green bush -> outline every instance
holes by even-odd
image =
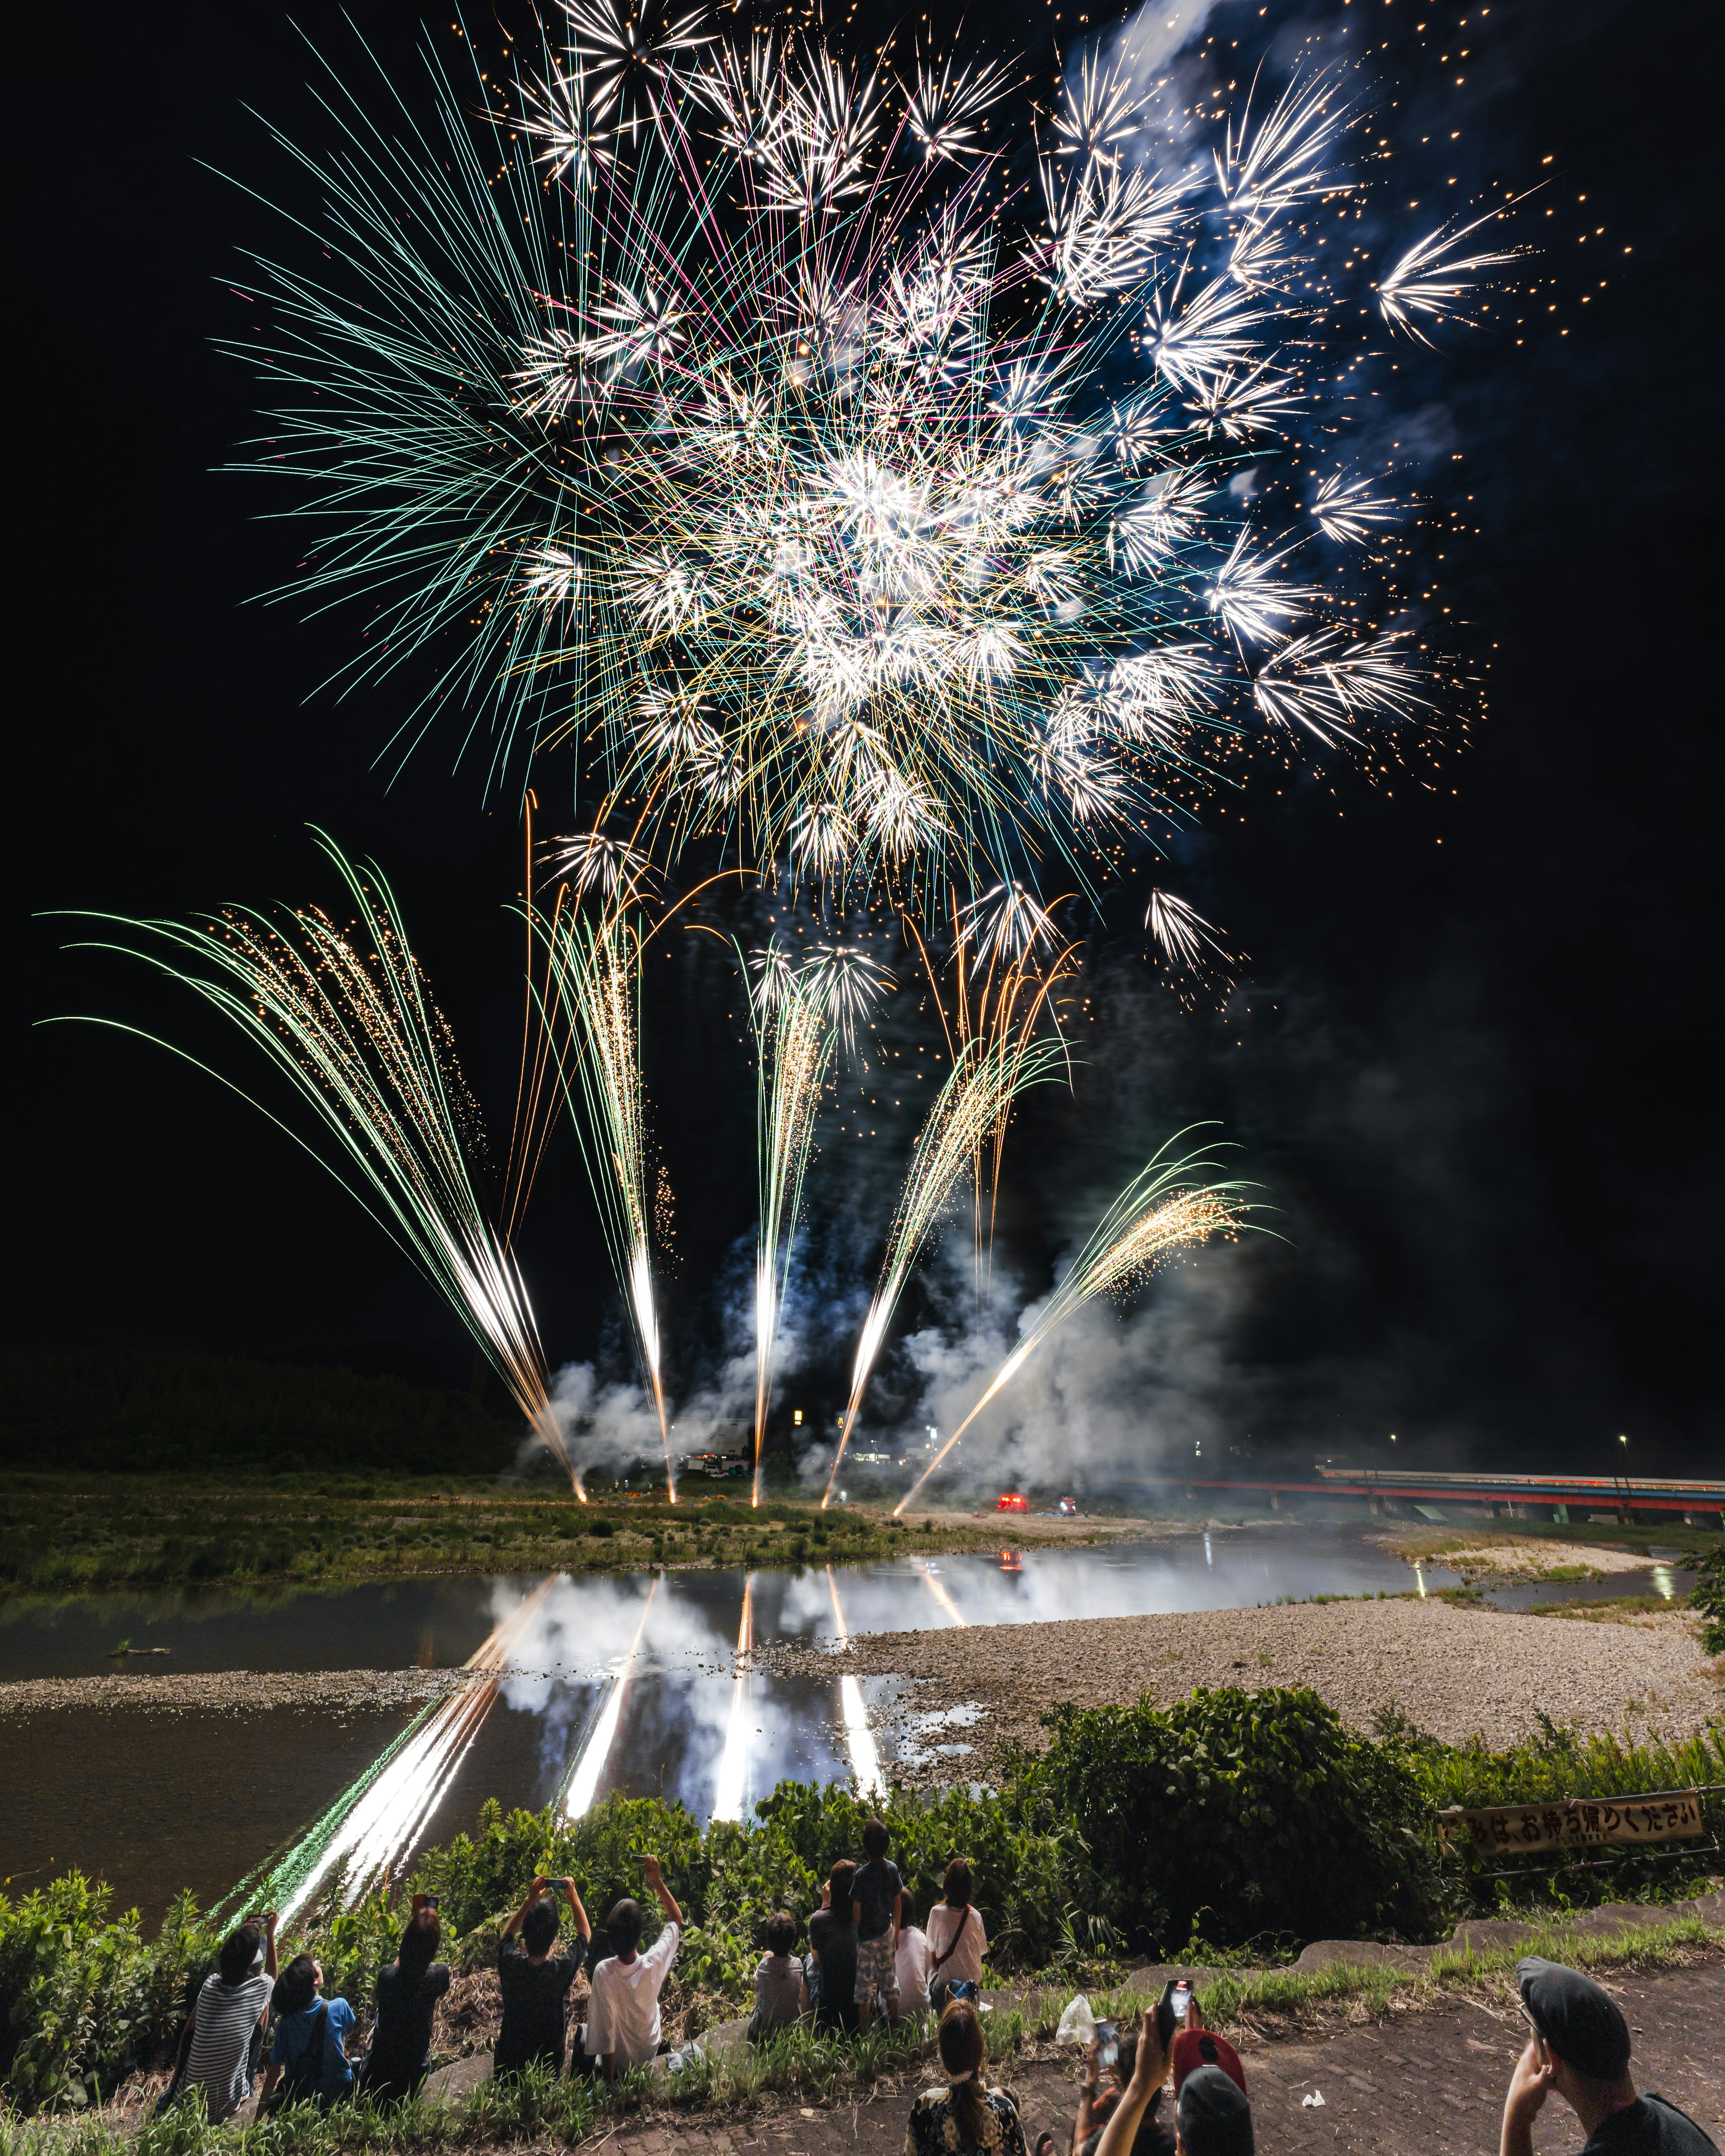
[[[110,1921],[105,1915],[110,1892],[74,1871],[13,1902],[0,1894],[0,2081],[20,2111],[85,2107],[151,2056],[177,2026],[196,1985],[213,1965],[217,1938],[200,1924],[192,1896],[183,1894],[172,1907],[153,1946],[143,1943],[136,1910]]]
[[[1132,1944],[1169,1945],[1194,1933],[1221,1944],[1281,1930],[1308,1938],[1387,1929],[1424,1938],[1440,1928],[1445,1912],[1435,1831],[1418,1774],[1398,1743],[1377,1744],[1350,1733],[1333,1710],[1309,1690],[1202,1691],[1165,1711],[1150,1705],[1084,1711],[1065,1705],[1043,1718],[1052,1736],[1047,1753],[1020,1770],[1041,1789],[1052,1812],[1070,1816],[1088,1848],[1096,1881],[1090,1904],[1106,1911]]]
[[[1690,1606],[1701,1613],[1703,1620],[1701,1638],[1704,1651],[1710,1655],[1725,1654],[1725,1545],[1720,1546],[1699,1560],[1697,1579],[1690,1596]]]

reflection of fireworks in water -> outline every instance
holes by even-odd
[[[267,1875],[267,1896],[285,1918],[333,1893],[348,1907],[394,1876],[424,1832],[495,1703],[501,1677],[522,1633],[527,1630],[552,1584],[548,1579],[531,1592],[464,1665],[485,1675],[423,1711],[398,1739]]]
[[[662,1380],[660,1333],[654,1292],[649,1226],[651,1208],[644,1102],[639,1047],[641,939],[639,929],[614,906],[594,921],[577,911],[561,891],[545,927],[549,957],[546,990],[548,1022],[560,1043],[562,1084],[601,1218],[615,1277],[631,1318],[658,1414],[670,1502],[677,1502]]]
[[[1190,1183],[1187,1179],[1214,1165],[1195,1156],[1163,1165],[1159,1153],[1117,1199],[1035,1320],[968,1413],[894,1510],[900,1517],[980,1413],[1048,1337],[1087,1301],[1129,1287],[1164,1255],[1238,1228],[1245,1209],[1236,1200],[1239,1183]]]
[[[747,1807],[753,1678],[746,1660],[753,1649],[752,1574],[746,1576],[736,1651],[740,1661],[735,1674],[726,1738],[719,1767],[711,1816],[717,1820],[742,1820]]]
[[[562,1815],[572,1820],[583,1816],[592,1807],[617,1733],[630,1681],[639,1663],[644,1635],[663,1574],[655,1576],[643,1605],[632,1643],[614,1672],[602,1707],[572,1763],[566,1786],[557,1802]]]
[[[339,1165],[311,1153],[358,1200],[457,1312],[535,1432],[567,1467],[562,1432],[548,1403],[546,1363],[526,1291],[506,1240],[488,1219],[474,1188],[484,1159],[484,1127],[457,1064],[449,1024],[431,999],[390,888],[374,865],[362,872],[326,836],[318,842],[341,875],[364,932],[339,930],[322,911],[309,907],[271,921],[236,907],[198,925],[127,921],[123,925],[216,972],[190,971],[150,949],[130,952],[183,983],[259,1045],[319,1116],[335,1142]]]
[[[879,1753],[857,1677],[846,1673],[840,1677],[841,1713],[847,1752],[858,1793],[866,1797],[884,1791]],[[834,1570],[829,1565],[826,1568],[836,1638],[842,1652],[850,1639]]]
[[[967,1629],[967,1622],[947,1587],[932,1569],[926,1568],[922,1570],[924,1580],[935,1600],[947,1617],[952,1628]]]
[[[1430,667],[1398,617],[1385,503],[1275,526],[1276,488],[1228,484],[1245,463],[1356,485],[1329,444],[1359,402],[1373,311],[1395,331],[1453,317],[1502,251],[1455,254],[1463,232],[1431,234],[1384,270],[1358,239],[1368,187],[1346,156],[1379,167],[1388,152],[1331,74],[1307,74],[1276,101],[1158,153],[1153,87],[1128,43],[1033,89],[1053,118],[1028,187],[1009,170],[1023,126],[986,124],[1014,72],[938,55],[901,82],[797,28],[637,19],[599,4],[567,8],[536,65],[522,43],[511,110],[473,121],[434,61],[433,126],[398,144],[341,91],[348,150],[315,171],[327,201],[323,257],[302,270],[253,258],[275,306],[264,362],[276,400],[255,470],[299,478],[327,536],[290,588],[316,601],[362,595],[369,630],[358,679],[444,651],[429,701],[489,706],[503,756],[516,734],[593,742],[616,803],[639,803],[641,844],[670,855],[704,830],[835,891],[883,883],[927,908],[1032,858],[1105,869],[1131,831],[1190,812],[1225,757],[1413,721],[1430,703]],[[1315,547],[1359,548],[1358,575]]]

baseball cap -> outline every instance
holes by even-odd
[[[1236,2085],[1242,2096],[1247,2094],[1243,2067],[1235,2048],[1224,2038],[1206,2029],[1185,2029],[1176,2034],[1171,2052],[1174,2087],[1177,2097],[1189,2075],[1206,2066],[1218,2068]]]
[[[1631,2053],[1630,2033],[1622,2012],[1601,1987],[1577,1970],[1531,1956],[1517,1964],[1517,1989],[1529,2019],[1557,2055],[1574,2071],[1590,2080],[1615,2081],[1623,2073]]]
[[[1255,2156],[1255,2139],[1250,2107],[1243,2090],[1219,2064],[1204,2063],[1189,2071],[1180,2087],[1176,2105],[1180,2141],[1188,2156]]]

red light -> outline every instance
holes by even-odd
[[[1024,1512],[1028,1510],[1028,1500],[1024,1495],[1014,1491],[1000,1494],[997,1499],[997,1510],[1006,1512]]]

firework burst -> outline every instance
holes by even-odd
[[[341,592],[365,598],[371,626],[356,679],[385,672],[434,643],[449,653],[429,694],[494,724],[496,752],[574,735],[661,860],[702,833],[845,904],[882,888],[927,919],[1036,860],[1092,886],[1125,839],[1194,810],[1225,755],[1352,745],[1363,714],[1383,732],[1434,707],[1425,648],[1386,631],[1382,554],[1351,583],[1307,563],[1312,526],[1280,529],[1260,487],[1229,485],[1241,459],[1318,458],[1340,342],[1357,340],[1372,267],[1343,234],[1364,188],[1348,162],[1361,116],[1322,74],[1227,123],[1206,172],[1184,150],[1163,171],[1130,54],[1078,57],[1054,88],[1052,126],[1027,179],[1004,150],[1011,71],[954,54],[924,55],[902,80],[799,28],[721,32],[706,14],[570,0],[498,110],[475,123],[437,67],[435,121],[398,141],[347,100],[350,154],[318,172],[331,203],[326,268],[313,275],[255,259],[276,322],[261,357],[275,387],[264,473],[297,475],[327,536],[294,589],[320,604]],[[1472,224],[1406,249],[1374,288],[1392,330],[1453,316],[1504,251],[1455,252]],[[1319,475],[1320,531],[1360,547],[1390,507],[1341,470]],[[1375,693],[1348,699],[1331,660],[1296,693],[1302,654],[1344,646]],[[590,850],[582,868],[603,886],[617,865]]]

